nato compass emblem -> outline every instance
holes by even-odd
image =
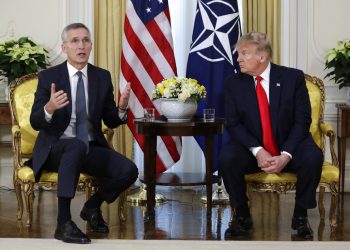
[[[193,32],[192,42],[190,50],[190,53],[196,53],[204,59],[211,62],[219,62],[225,60],[232,65],[234,65],[233,58],[233,54],[236,52],[234,46],[236,42],[241,35],[241,32],[238,9],[236,9],[229,3],[223,0],[214,0],[207,2],[200,0],[198,4],[195,23],[196,26]]]

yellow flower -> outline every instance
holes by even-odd
[[[206,97],[206,90],[204,86],[200,85],[196,79],[187,78],[179,77],[171,77],[164,80],[156,85],[156,87],[153,91],[152,95],[152,99],[167,98],[174,98],[180,101],[185,102],[186,100],[191,98],[197,101]]]

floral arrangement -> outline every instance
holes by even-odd
[[[327,69],[332,69],[332,71],[327,74],[326,77],[330,77],[331,81],[334,79],[336,84],[339,84],[339,89],[350,86],[350,40],[344,40],[338,42],[336,47],[329,50],[326,56],[325,67]]]
[[[156,85],[156,88],[153,90],[152,99],[169,98],[177,98],[180,102],[185,102],[186,100],[191,98],[197,101],[206,97],[206,88],[202,85],[199,84],[197,80],[189,78],[179,77],[173,77],[166,79]]]
[[[48,57],[48,51],[44,49],[42,45],[38,45],[31,40],[30,38],[26,37],[22,37],[17,40],[11,40],[0,43],[0,76],[7,77],[8,79],[8,84],[16,78],[20,77],[24,75],[37,72],[41,69],[45,69],[48,65],[47,61]]]

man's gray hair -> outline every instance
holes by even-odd
[[[270,58],[271,59],[272,59],[273,53],[270,41],[265,33],[262,33],[253,31],[243,35],[240,37],[236,45],[236,48],[243,44],[248,43],[254,44],[257,45],[257,51],[260,52],[267,52]]]
[[[61,34],[62,43],[63,42],[65,42],[67,38],[67,34],[69,30],[81,28],[84,28],[88,33],[90,39],[91,39],[91,35],[90,31],[87,27],[87,26],[82,23],[74,23],[67,25],[63,30]]]

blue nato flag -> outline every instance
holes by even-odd
[[[224,107],[224,81],[227,76],[237,73],[239,70],[239,66],[237,62],[237,54],[234,46],[241,35],[241,28],[237,0],[198,0],[191,45],[188,59],[186,76],[197,80],[207,88],[207,98],[201,101],[200,100],[197,112],[197,116],[202,117],[203,109],[208,108],[215,108],[216,117],[224,117],[225,112]],[[228,134],[225,130],[223,135],[219,135],[215,137],[214,172],[217,170],[218,154],[223,143],[225,143],[230,139]],[[204,137],[195,137],[203,151],[204,148]]]

